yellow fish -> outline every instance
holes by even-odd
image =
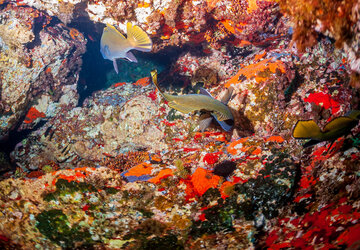
[[[195,94],[181,95],[177,96],[175,95],[171,95],[160,90],[157,80],[157,71],[153,70],[151,73],[152,80],[154,84],[162,96],[168,101],[168,105],[172,108],[177,110],[185,114],[195,111],[208,111],[214,117],[224,130],[229,131],[232,127],[234,118],[229,108],[225,104],[218,100],[212,97],[205,89],[201,89],[201,94]]]
[[[152,42],[148,35],[139,27],[130,23],[127,23],[127,38],[123,35],[113,26],[109,24],[104,28],[100,43],[100,51],[104,59],[108,59],[113,61],[114,68],[117,74],[118,73],[118,69],[116,61],[117,58],[125,58],[132,62],[138,62],[134,55],[129,51],[133,49],[145,52],[148,52],[152,50]]]
[[[303,145],[303,147],[308,147],[314,145],[323,141],[335,141],[335,139],[350,133],[352,128],[353,128],[358,124],[360,117],[360,110],[353,110],[342,116],[335,118],[326,124],[322,130],[320,128],[313,120],[302,121],[298,121],[295,126],[292,134],[294,138],[299,139],[312,139]]]

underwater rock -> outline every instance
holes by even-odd
[[[77,104],[76,84],[82,61],[80,55],[84,53],[86,42],[81,34],[76,29],[68,28],[61,23],[51,27],[49,24],[51,17],[40,11],[29,7],[18,7],[8,3],[0,12],[2,20],[0,25],[1,61],[0,68],[2,72],[1,77],[1,135],[5,135],[22,121],[23,121],[19,129],[33,128],[42,118],[53,116],[57,107],[61,104],[73,106]]]
[[[22,4],[25,4],[29,6],[45,12],[50,16],[55,16],[59,18],[64,24],[67,24],[71,22],[74,16],[74,15],[78,13],[77,9],[83,10],[83,8],[81,8],[81,3],[86,2],[83,0],[66,0],[60,1],[52,0],[48,1],[34,0],[21,0]]]
[[[73,108],[69,105],[61,107],[57,115],[49,119],[46,125],[33,133],[24,141],[19,144],[12,153],[14,161],[25,170],[40,168],[48,162],[55,162],[64,168],[71,163],[76,165],[79,161],[85,160],[98,161],[108,156],[115,156],[121,153],[132,151],[145,150],[152,152],[167,149],[167,144],[163,142],[164,132],[163,127],[158,125],[159,105],[149,97],[149,87],[139,86],[132,84],[125,84],[117,87],[113,86],[106,90],[97,92],[84,101],[83,107]]]

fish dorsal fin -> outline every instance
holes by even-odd
[[[171,101],[167,104],[172,108],[175,109],[185,114],[195,111],[196,109],[193,108],[180,105],[173,101]]]
[[[205,95],[213,98],[213,96],[205,89],[204,88],[200,88],[200,89],[199,93],[203,95]]]
[[[135,25],[133,26],[129,21],[127,24],[127,38],[130,43],[133,47],[134,49],[145,52],[148,52],[152,50],[152,42],[150,38],[146,32],[142,30],[139,26]]]
[[[311,138],[313,139],[318,138],[320,137],[322,132],[318,125],[312,120],[309,120],[305,121],[298,121],[295,126],[292,134],[294,138],[299,139],[307,139]]]
[[[344,128],[348,126],[352,123],[356,122],[356,120],[348,117],[342,116],[340,117],[338,117],[332,120],[324,126],[323,132],[326,132],[339,129]],[[351,129],[350,126],[349,129]]]
[[[215,111],[213,111],[212,114],[218,121],[221,121],[229,119],[226,115],[221,112]]]
[[[107,23],[107,25],[106,23],[108,29],[106,30],[108,31],[118,35],[119,36],[123,39],[126,39],[126,37],[121,33],[112,25]]]
[[[126,54],[126,57],[129,61],[137,63],[138,62],[136,58],[133,54],[134,53],[132,53],[128,51]]]

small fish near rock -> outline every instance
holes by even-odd
[[[113,26],[109,24],[104,28],[100,43],[100,51],[104,59],[108,59],[113,61],[114,68],[117,74],[118,73],[118,69],[116,61],[117,58],[125,58],[132,62],[138,62],[134,55],[129,51],[133,49],[145,52],[150,52],[152,49],[152,42],[149,36],[139,27],[130,23],[127,23],[127,38],[123,35]]]
[[[151,73],[151,77],[154,84],[162,96],[169,102],[168,105],[172,108],[177,110],[185,114],[196,111],[202,111],[209,112],[211,116],[200,117],[200,130],[205,130],[207,126],[209,126],[213,118],[214,118],[225,131],[229,131],[232,129],[234,122],[234,118],[230,110],[226,104],[212,97],[210,93],[204,89],[200,89],[200,94],[193,94],[181,95],[177,96],[166,93],[160,89],[157,80],[157,71],[153,70]],[[230,98],[227,98],[227,102]]]
[[[355,127],[358,123],[360,118],[360,110],[352,110],[343,116],[337,117],[333,119],[325,125],[323,129],[322,129],[316,124],[314,120],[298,121],[295,126],[292,133],[293,137],[297,139],[311,139],[307,142],[303,145],[304,148],[315,145],[323,141],[332,141],[332,143],[338,138],[342,136],[346,136],[347,134],[351,133],[351,129]]]

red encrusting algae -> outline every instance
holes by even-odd
[[[24,123],[29,124],[31,123],[38,118],[45,118],[45,113],[41,112],[39,112],[36,108],[32,107],[31,107],[26,115],[25,120],[24,118]]]
[[[340,103],[334,100],[330,94],[326,94],[322,92],[319,92],[315,93],[310,93],[308,97],[304,98],[304,101],[314,103],[323,107],[326,109],[332,108],[331,109],[332,114],[333,114],[337,113],[340,109]]]

